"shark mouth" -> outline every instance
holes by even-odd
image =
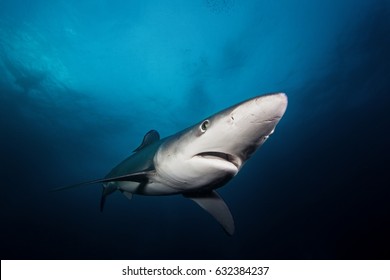
[[[196,155],[197,156],[207,159],[214,159],[221,160],[229,162],[234,165],[238,170],[240,165],[240,161],[237,157],[230,154],[220,152],[216,152],[210,151],[208,152],[203,152]]]

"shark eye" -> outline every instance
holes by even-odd
[[[206,131],[210,124],[209,120],[205,120],[205,122],[204,120],[200,126],[200,129],[202,133],[206,132]]]

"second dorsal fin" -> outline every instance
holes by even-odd
[[[158,132],[155,130],[150,130],[150,131],[146,133],[140,146],[133,151],[133,152],[137,152],[141,150],[147,146],[155,142],[160,140],[160,136]]]

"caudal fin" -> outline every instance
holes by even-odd
[[[146,170],[148,171],[143,171],[135,173],[120,176],[101,179],[94,180],[75,184],[56,188],[52,189],[51,192],[55,192],[74,188],[86,185],[101,183],[115,182],[118,181],[128,181],[139,182],[141,183],[146,181],[147,179],[148,174],[150,174],[151,170]]]
[[[65,186],[56,188],[50,190],[50,192],[55,192],[59,191],[66,190],[82,186],[87,185],[98,183],[99,183],[103,182],[100,180],[92,180],[94,181],[89,181]]]

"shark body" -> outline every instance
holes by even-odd
[[[141,145],[127,158],[115,167],[102,179],[56,189],[60,190],[95,183],[103,183],[103,191],[101,201],[101,209],[102,211],[107,196],[116,191],[122,192],[127,198],[131,199],[133,194],[144,195],[170,195],[181,194],[185,197],[191,199],[215,218],[229,235],[233,235],[235,227],[233,218],[229,209],[216,190],[231,180],[240,170],[244,164],[253,154],[269,137],[284,114],[287,106],[287,97],[283,92],[255,97],[230,107],[201,121],[193,126],[166,138],[160,139],[158,131],[152,130],[145,135]]]

